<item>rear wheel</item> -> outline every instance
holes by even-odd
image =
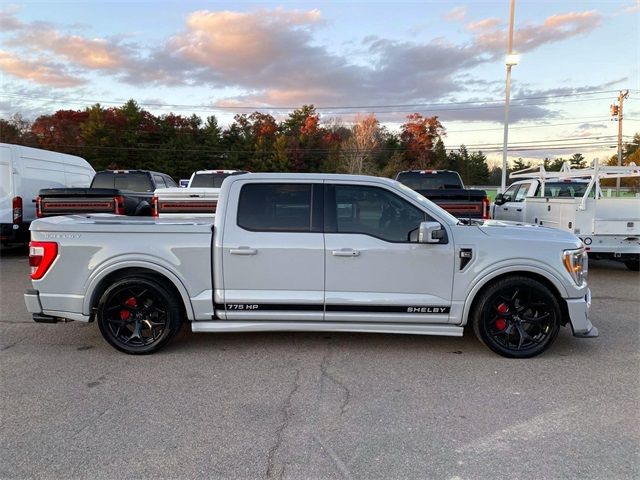
[[[146,354],[155,352],[167,344],[180,328],[183,316],[182,306],[173,291],[163,283],[150,276],[140,276],[122,278],[112,284],[103,294],[99,302],[97,312],[97,322],[104,338],[115,348],[129,354]]]
[[[561,316],[559,304],[552,292],[542,283],[527,277],[509,277],[498,281],[482,292],[472,316],[473,327],[477,337],[493,351],[503,356],[511,358],[526,358],[535,356],[546,350],[553,342],[558,334]]]

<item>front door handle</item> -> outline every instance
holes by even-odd
[[[344,249],[337,250],[333,250],[332,253],[333,256],[350,257],[355,257],[360,255],[360,251],[348,248],[342,248]]]
[[[518,208],[517,211],[520,212],[522,211],[522,208]]]
[[[240,246],[240,247],[233,249],[233,248],[229,250],[230,254],[237,255],[256,255],[257,253],[257,249],[254,249],[247,246]]]
[[[508,211],[509,209],[506,207],[503,208],[504,211]]]

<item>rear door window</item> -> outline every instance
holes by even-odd
[[[312,184],[270,184],[256,183],[244,185],[241,190],[239,200],[237,222],[239,226],[247,230],[269,232],[311,232]]]

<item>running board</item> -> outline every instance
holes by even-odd
[[[262,321],[191,321],[192,332],[266,332],[270,331],[305,332],[344,332],[377,333],[453,336],[459,337],[463,335],[463,327],[445,324],[430,324],[384,323],[338,322],[312,322],[298,321],[284,322]]]

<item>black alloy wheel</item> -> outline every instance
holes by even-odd
[[[114,348],[129,354],[145,354],[155,352],[166,344],[178,331],[182,321],[183,314],[181,305],[172,290],[154,278],[145,276],[135,276],[121,279],[112,284],[104,293],[100,300],[97,311],[97,321],[102,335]]]
[[[558,334],[561,317],[558,301],[551,291],[542,283],[527,277],[509,277],[496,282],[481,294],[476,309],[472,314],[474,330],[479,339],[495,352],[508,358],[528,358],[540,354],[552,344]]]

